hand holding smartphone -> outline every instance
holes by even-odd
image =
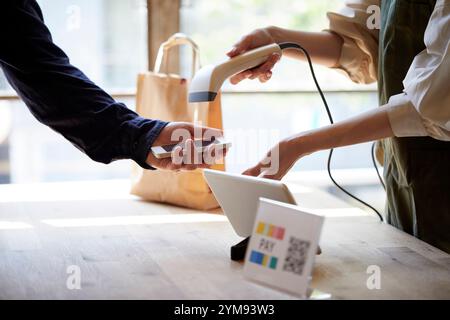
[[[226,150],[231,146],[231,142],[224,141],[224,138],[214,138],[211,140],[194,140],[194,146],[197,152],[201,152],[205,151],[208,147],[213,146],[217,150],[223,149]],[[155,157],[159,159],[168,158],[172,156],[172,153],[177,146],[182,146],[182,144],[178,143],[177,144],[173,144],[158,146],[151,147],[151,151]]]
[[[169,122],[161,131],[154,141],[147,155],[146,163],[155,168],[166,170],[194,170],[200,168],[207,168],[222,161],[226,154],[226,149],[220,149],[221,147],[226,148],[231,145],[223,140],[223,130],[202,126],[196,126],[195,124],[187,122]]]

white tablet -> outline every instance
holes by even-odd
[[[204,175],[212,191],[236,233],[240,236],[247,237],[251,235],[256,214],[259,198],[266,198],[292,204],[296,204],[293,196],[285,184],[279,181],[223,172],[209,169],[204,169]]]

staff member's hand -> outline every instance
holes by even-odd
[[[255,166],[245,170],[242,174],[251,176],[277,180],[281,180],[284,176],[299,158],[298,152],[292,146],[289,140],[283,140],[273,147],[259,163]]]
[[[271,33],[271,28],[270,27],[253,30],[254,31],[242,37],[240,41],[236,43],[233,47],[227,54],[230,58],[238,55],[255,48],[274,43],[276,42]],[[257,78],[263,83],[269,80],[272,75],[272,69],[276,63],[280,60],[281,56],[275,53],[270,56],[266,62],[259,66],[252,69],[246,70],[235,75],[229,79],[232,84],[236,84],[245,79],[255,79]]]
[[[310,153],[302,150],[301,144],[297,138],[295,139],[290,138],[283,140],[273,147],[259,163],[243,172],[244,175],[256,176],[269,179],[280,180],[301,157],[305,156]]]
[[[221,160],[225,156],[226,150],[216,150],[214,145],[209,146],[202,154],[194,147],[193,139],[202,139],[209,140],[212,138],[218,138],[223,136],[222,130],[206,127],[199,127],[187,122],[172,122],[162,129],[152,146],[158,146],[174,144],[181,144],[173,149],[171,157],[159,159],[155,157],[150,150],[147,159],[147,163],[153,167],[160,169],[177,171],[182,170],[194,170],[198,168],[207,168]]]

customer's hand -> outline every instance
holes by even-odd
[[[238,55],[255,48],[274,43],[276,42],[271,33],[274,27],[268,27],[266,28],[257,29],[250,33],[242,37],[240,41],[236,43],[233,47],[227,54],[231,58]],[[230,78],[231,84],[236,84],[245,79],[254,79],[258,78],[263,83],[269,80],[272,75],[272,69],[276,63],[280,60],[281,56],[275,52],[269,57],[267,61],[259,66],[252,69],[246,70],[235,75]]]
[[[216,150],[214,145],[209,146],[206,150],[202,152],[196,149],[193,142],[194,139],[211,140],[209,139],[222,137],[223,134],[221,130],[207,127],[201,127],[185,122],[171,122],[162,130],[152,145],[157,146],[175,144],[179,144],[172,152],[172,156],[167,158],[157,159],[150,150],[147,159],[147,163],[153,167],[160,169],[171,170],[193,170],[199,168],[207,168],[221,160],[225,156],[226,150],[220,149]]]
[[[242,173],[245,175],[256,176],[269,179],[281,180],[283,177],[295,163],[300,158],[308,154],[308,153],[302,150],[302,146],[299,142],[298,138],[290,138],[282,141],[275,145],[257,165],[248,169]]]

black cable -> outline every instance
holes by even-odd
[[[311,59],[308,52],[301,46],[296,43],[285,42],[287,43],[280,43],[279,45],[282,50],[290,48],[297,49],[301,50],[306,56],[313,79],[321,98],[325,107],[330,123],[332,124],[334,123],[328,104],[324,95],[316,78]],[[383,221],[382,215],[372,206],[366,202],[360,199],[346,190],[336,182],[332,175],[331,170],[331,162],[332,156],[334,149],[330,149],[330,150],[327,162],[327,169],[329,177],[336,187],[349,196],[372,210],[377,214],[381,221]]]
[[[372,143],[371,152],[372,162],[375,169],[380,182],[380,183],[385,191],[386,191],[386,187],[382,177],[379,171],[375,158],[375,150],[376,142],[374,142]]]

